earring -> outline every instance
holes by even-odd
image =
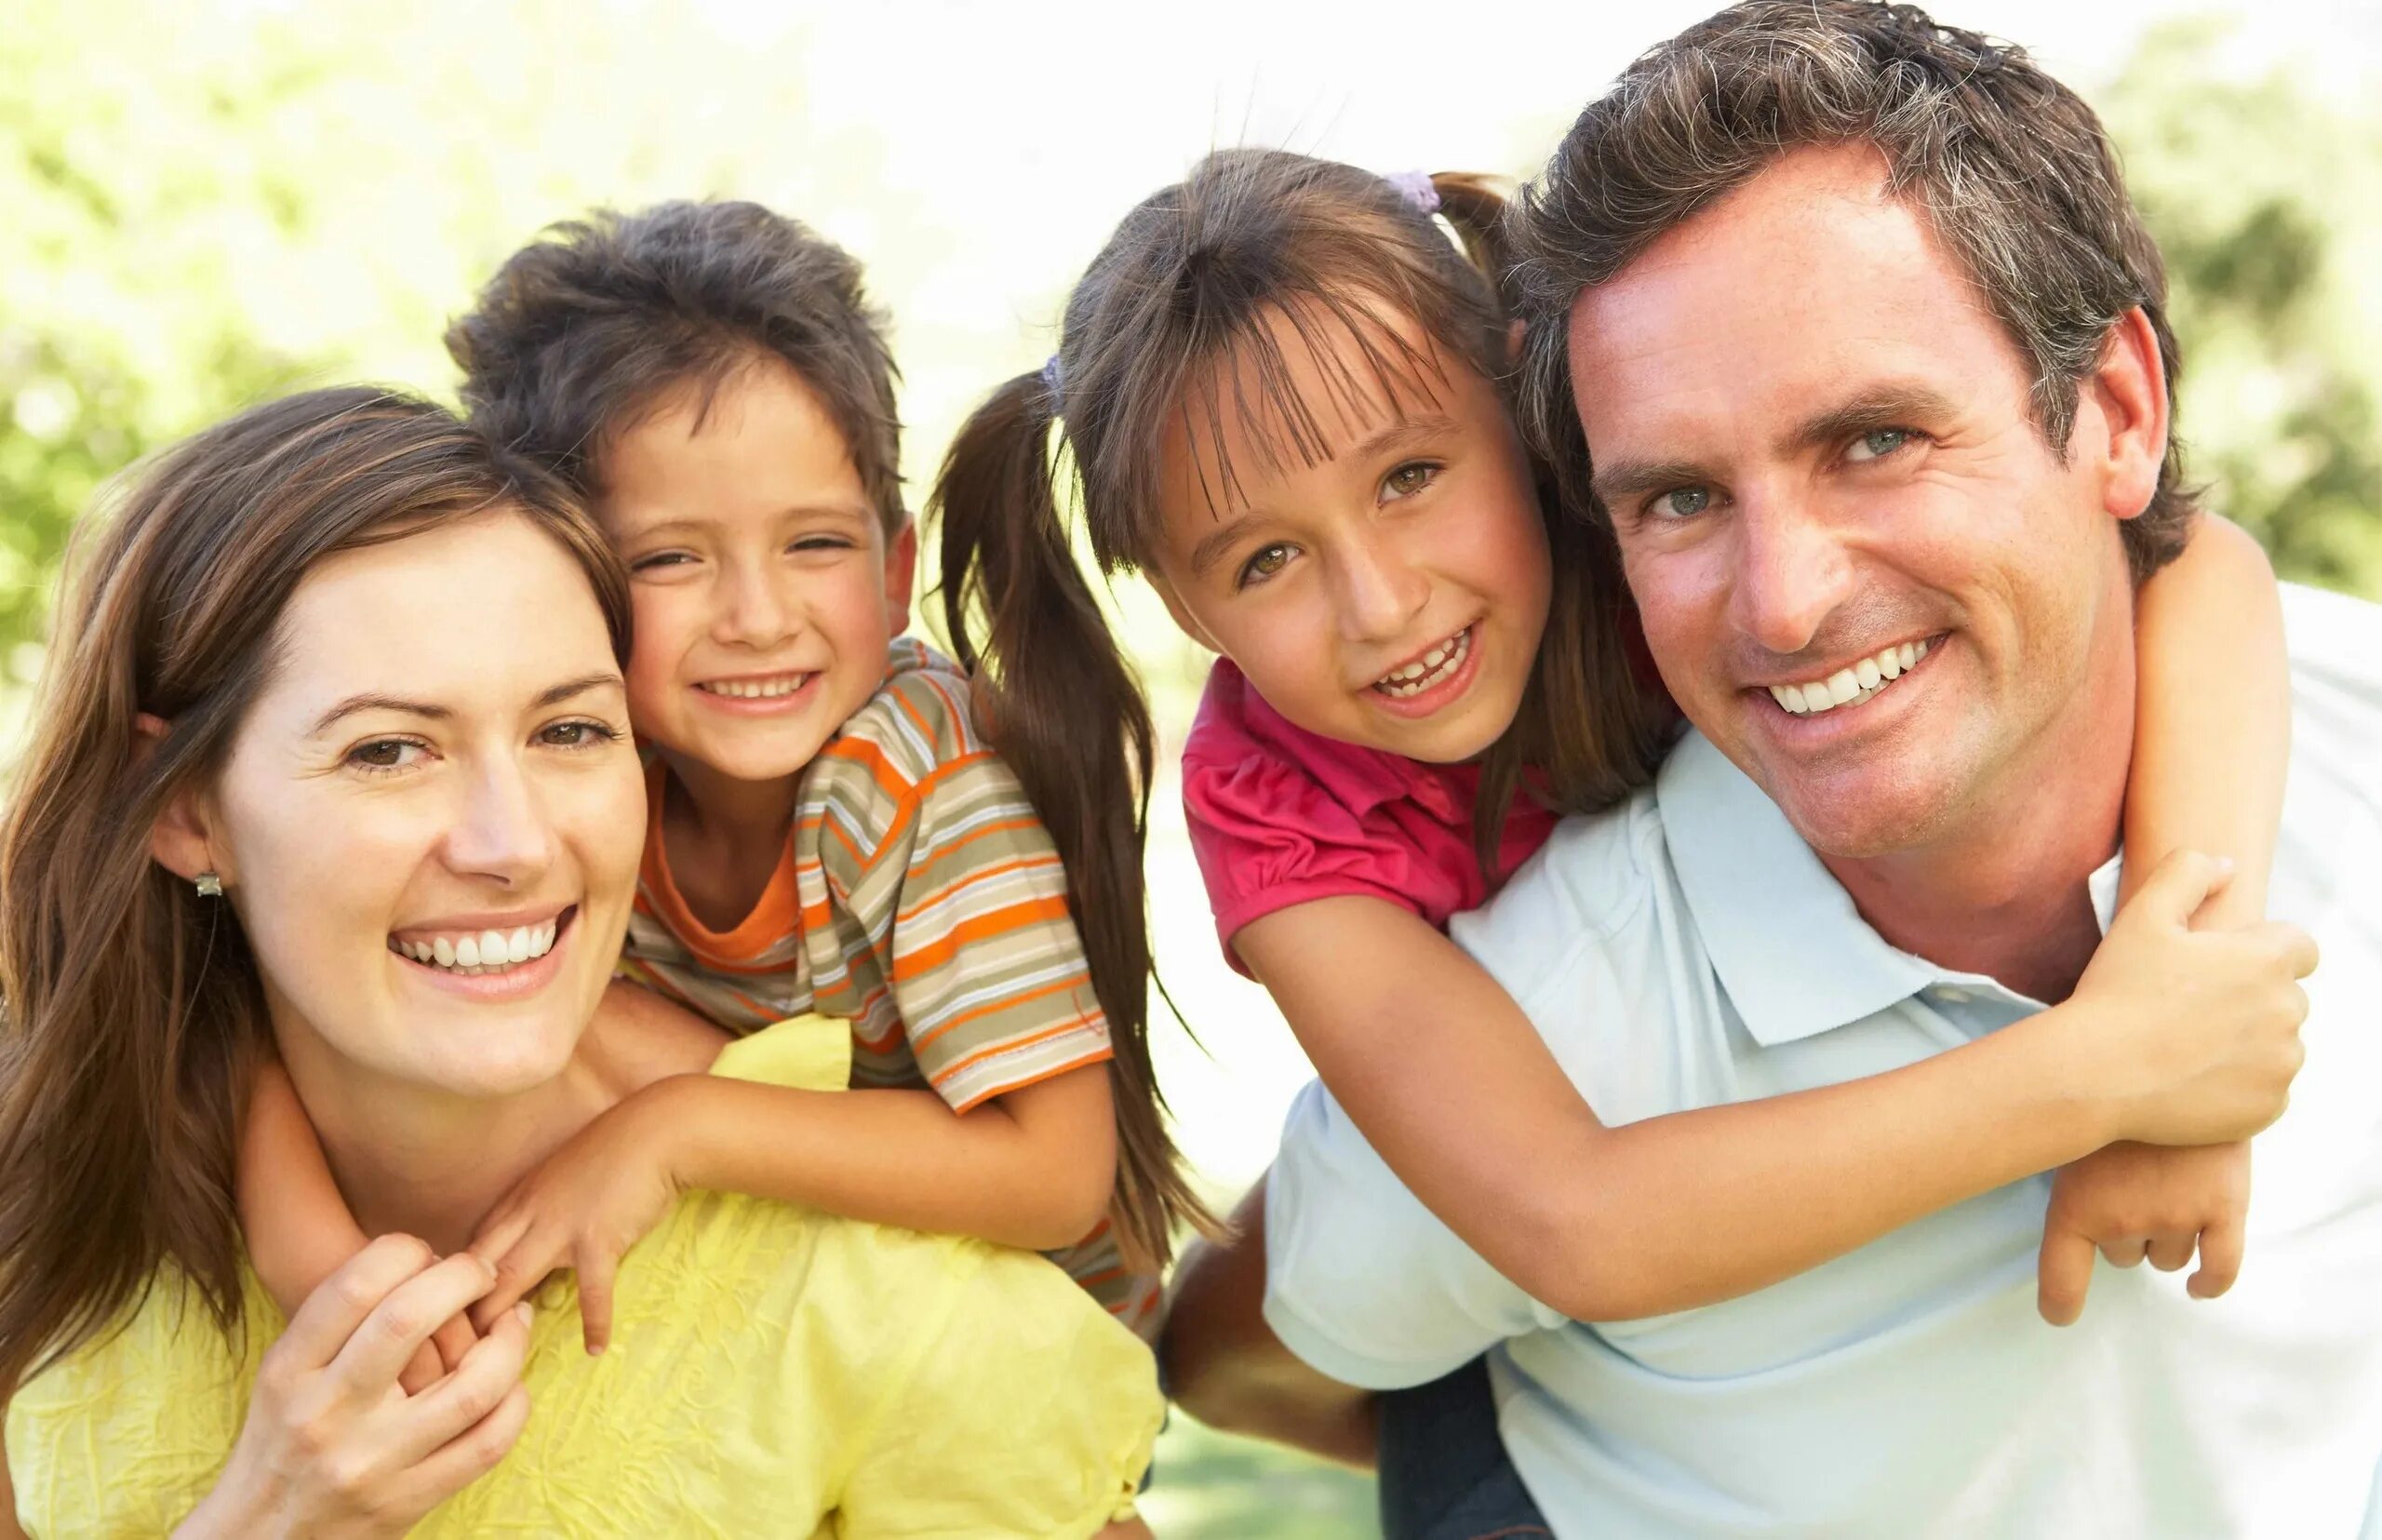
[[[221,896],[223,891],[220,876],[213,871],[202,872],[196,878],[194,886],[197,896],[204,898],[216,898]]]

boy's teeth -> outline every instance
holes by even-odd
[[[434,937],[426,941],[396,941],[395,948],[414,961],[467,975],[502,971],[544,956],[554,947],[559,918],[535,926],[517,927],[509,931],[488,931]]]
[[[1465,631],[1432,649],[1420,659],[1378,679],[1372,688],[1397,698],[1418,694],[1440,682],[1459,666],[1469,651],[1469,630]]]
[[[1779,706],[1793,715],[1813,715],[1850,703],[1859,703],[1872,698],[1927,654],[1927,643],[1923,641],[1890,647],[1821,680],[1768,687]]]
[[[709,692],[738,699],[774,698],[796,692],[807,683],[810,675],[804,674],[760,681],[728,680],[705,683],[698,687]]]

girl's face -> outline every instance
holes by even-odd
[[[1280,316],[1269,323],[1283,369],[1270,381],[1246,362],[1212,394],[1215,400],[1280,398],[1285,386],[1305,403],[1320,443],[1310,465],[1294,452],[1272,455],[1231,408],[1211,425],[1198,408],[1181,414],[1161,452],[1161,545],[1151,575],[1177,622],[1194,638],[1231,658],[1273,709],[1309,732],[1428,762],[1455,763],[1478,757],[1504,732],[1518,711],[1546,620],[1550,582],[1544,524],[1526,459],[1505,405],[1491,383],[1403,320],[1388,328],[1431,365],[1385,399],[1358,340],[1335,328],[1318,328],[1311,341]]]
[[[319,1090],[368,1094],[378,1088],[488,1098],[525,1091],[561,1073],[605,989],[624,930],[642,839],[644,799],[622,685],[599,607],[582,570],[557,542],[519,516],[498,511],[325,558],[298,586],[278,626],[274,674],[247,714],[194,834],[159,836],[167,864],[215,869],[256,957],[284,1058]]]

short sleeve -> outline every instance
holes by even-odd
[[[1240,970],[1231,941],[1243,927],[1278,910],[1332,896],[1369,896],[1397,904],[1439,927],[1451,914],[1479,903],[1485,891],[1471,844],[1469,794],[1450,785],[1420,786],[1429,772],[1391,764],[1388,756],[1324,740],[1281,720],[1251,694],[1230,664],[1218,664],[1184,751],[1183,789],[1186,824],[1227,960]],[[1418,793],[1437,793],[1426,805]]]
[[[900,1385],[872,1427],[857,1430],[863,1453],[843,1487],[840,1533],[859,1536],[1083,1537],[1130,1516],[1164,1413],[1151,1351],[1051,1266],[1034,1256],[985,1247],[983,1268],[952,1282],[941,1318],[931,1321],[906,1365],[894,1365]]]
[[[813,766],[797,819],[797,884],[818,1009],[854,1021],[863,1053],[904,1042],[920,1076],[956,1110],[1113,1056],[1107,1028],[1068,904],[1066,874],[1054,845],[1013,772],[974,731],[959,675],[920,667],[895,675]]]
[[[1310,1083],[1291,1105],[1278,1158],[1267,1181],[1265,1319],[1287,1347],[1318,1372],[1348,1385],[1373,1389],[1403,1388],[1437,1379],[1505,1339],[1563,1325],[1565,1318],[1530,1297],[1467,1246],[1412,1196],[1318,1081]]]

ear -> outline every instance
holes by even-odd
[[[892,635],[900,635],[907,628],[915,587],[917,557],[917,522],[905,514],[901,529],[889,541],[885,567],[885,596],[890,614],[893,617]]]
[[[2092,447],[2101,458],[2105,511],[2121,520],[2134,518],[2148,508],[2155,493],[2167,451],[2170,419],[2170,404],[2157,335],[2145,311],[2135,306],[2113,324],[2095,371],[2085,380],[2083,390],[2103,417],[2106,437]]]
[[[1160,597],[1174,623],[1190,639],[1211,651],[1222,654],[1224,650],[1184,602],[1173,585],[1156,572],[1145,569],[1143,575]]]
[[[1522,360],[1525,331],[1525,324],[1520,318],[1510,320],[1506,328],[1506,364],[1508,368],[1518,368]]]
[[[153,859],[167,870],[189,881],[205,872],[221,872],[212,855],[209,835],[210,816],[202,796],[194,789],[178,794],[163,810],[153,825],[150,843]],[[135,757],[140,760],[154,752],[169,731],[169,724],[151,713],[138,713],[135,719]]]

